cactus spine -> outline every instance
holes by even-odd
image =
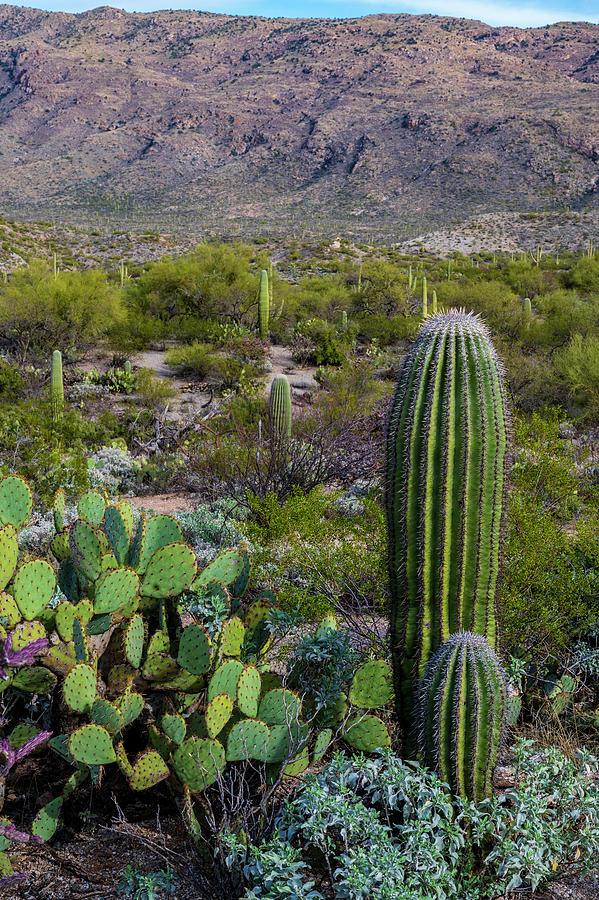
[[[448,783],[454,794],[477,802],[491,795],[493,774],[504,737],[508,703],[506,681],[500,662],[484,637],[466,632],[460,632],[451,636],[440,648],[428,663],[419,691],[420,749],[423,763],[434,769],[442,780]]]
[[[451,309],[425,322],[402,367],[388,425],[386,444],[386,509],[388,540],[388,559],[391,587],[391,630],[395,688],[406,751],[414,752],[414,704],[417,679],[422,675],[430,657],[450,635],[463,629],[484,635],[492,646],[497,642],[494,597],[499,565],[500,538],[509,432],[502,367],[482,322],[473,314]]]
[[[62,418],[64,406],[64,392],[63,379],[62,356],[61,351],[55,350],[52,355],[51,376],[51,394],[52,416],[54,422],[58,421]]]
[[[290,385],[287,377],[283,374],[276,375],[271,384],[269,403],[269,415],[272,432],[288,437],[291,435],[292,419],[292,414]]]
[[[264,340],[268,339],[269,315],[270,300],[269,293],[268,272],[262,269],[260,279],[258,305],[258,321],[260,338]]]
[[[426,276],[423,276],[422,281],[422,317],[426,318],[428,314],[428,302],[427,281]]]

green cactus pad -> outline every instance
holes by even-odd
[[[124,718],[121,711],[114,703],[102,698],[97,698],[93,703],[91,710],[91,718],[93,723],[103,727],[112,736],[118,734],[125,726]]]
[[[120,512],[130,539],[133,537],[135,520],[135,513],[133,505],[129,501],[121,500],[116,506]]]
[[[159,630],[152,635],[148,645],[148,655],[155,652],[161,652],[170,653],[170,639],[167,631]]]
[[[142,673],[145,680],[156,682],[164,681],[174,676],[179,672],[179,668],[175,660],[167,654],[156,652],[151,654],[148,654],[144,663]]]
[[[65,526],[66,500],[66,495],[63,489],[59,488],[54,495],[52,511],[53,511],[53,519],[56,532],[59,533],[63,531]]]
[[[245,715],[251,718],[257,717],[261,688],[261,678],[258,669],[253,666],[246,666],[243,671],[239,679],[237,687],[237,701],[240,711]]]
[[[106,507],[106,501],[104,495],[95,488],[84,493],[80,498],[78,502],[78,517],[93,526],[97,526],[101,524],[103,520]]]
[[[116,699],[115,704],[122,714],[125,727],[129,725],[141,715],[144,705],[144,697],[139,693],[126,689],[122,696]]]
[[[393,695],[392,676],[389,665],[383,660],[371,660],[360,667],[355,674],[349,692],[349,702],[354,706],[365,709],[384,706]]]
[[[66,677],[63,684],[63,696],[66,703],[73,711],[82,713],[90,710],[97,694],[97,679],[95,671],[91,666],[84,664],[76,664]]]
[[[96,614],[116,612],[131,604],[136,605],[139,586],[139,579],[137,573],[131,568],[123,567],[107,571],[100,577],[95,587],[94,610]]]
[[[180,640],[177,661],[182,668],[195,675],[203,675],[209,671],[212,655],[211,641],[206,631],[200,626],[196,624],[191,624],[183,629]]]
[[[207,705],[205,715],[206,726],[210,737],[215,738],[220,733],[231,717],[233,710],[234,702],[228,694],[224,693],[213,698]]]
[[[16,531],[12,525],[8,524],[0,528],[0,590],[4,590],[14,574],[18,556],[18,544]]]
[[[12,644],[15,651],[21,650],[35,641],[46,637],[46,631],[43,625],[37,621],[19,623],[12,634]]]
[[[276,688],[267,692],[263,697],[260,703],[258,714],[258,718],[263,721],[268,725],[283,725],[292,723],[298,720],[301,712],[301,700],[297,694],[290,690],[283,688]]]
[[[161,720],[161,727],[167,737],[177,745],[181,744],[185,738],[187,729],[186,723],[182,716],[175,714],[166,713]]]
[[[17,750],[38,734],[41,731],[36,726],[26,723],[22,723],[13,728],[8,738],[11,751]]]
[[[136,791],[142,791],[154,786],[169,776],[169,769],[159,753],[154,750],[147,750],[138,757],[133,766],[133,773],[129,781],[131,788]]]
[[[316,738],[310,763],[311,766],[316,765],[322,758],[331,744],[333,736],[333,731],[330,727],[319,732]]]
[[[14,598],[12,595],[2,591],[0,594],[0,619],[5,620],[7,626],[11,628],[20,622],[22,617]]]
[[[56,628],[63,641],[69,642],[73,640],[73,624],[75,617],[78,617],[84,626],[90,621],[94,613],[93,607],[90,601],[86,597],[76,605],[66,602],[60,603],[56,610]]]
[[[68,558],[70,551],[70,546],[68,533],[63,532],[56,535],[50,543],[50,548],[56,559],[60,562]]]
[[[338,625],[336,617],[334,614],[329,614],[324,617],[319,626],[316,632],[316,636],[320,637],[322,635],[326,632],[334,631],[338,631]]]
[[[156,551],[150,560],[145,571],[141,591],[144,596],[158,598],[165,598],[177,596],[191,584],[195,576],[197,566],[197,562],[192,549],[183,543],[170,543]]]
[[[346,728],[343,732],[343,739],[355,749],[362,752],[372,753],[376,750],[390,746],[390,738],[387,728],[381,719],[373,715],[365,715],[351,718]]]
[[[298,755],[285,766],[284,771],[284,775],[289,776],[297,776],[304,772],[308,767],[310,758],[308,748],[304,747],[299,751]]]
[[[208,687],[208,702],[220,694],[227,693],[234,700],[236,699],[238,682],[243,669],[243,664],[238,660],[229,660],[218,667],[209,682]]]
[[[274,605],[274,596],[264,594],[256,599],[249,608],[245,616],[244,623],[248,633],[254,632],[268,616],[272,612]]]
[[[80,579],[73,560],[70,556],[61,562],[58,573],[58,583],[61,590],[69,601],[73,603],[79,602],[81,593],[80,586]]]
[[[40,666],[35,666],[31,667],[24,667],[15,672],[12,681],[12,686],[20,690],[30,693],[34,693],[42,695],[50,694],[56,685],[57,679],[53,673]]]
[[[109,630],[112,623],[112,615],[108,613],[104,614],[94,615],[90,621],[86,624],[85,628],[86,634],[92,636],[102,634]]]
[[[217,780],[218,774],[225,768],[225,750],[217,740],[206,738],[191,737],[175,750],[172,759],[175,772],[182,783],[188,787],[190,791],[196,793],[202,791]]]
[[[44,560],[32,560],[21,565],[16,574],[13,585],[14,598],[24,618],[30,620],[36,618],[47,605],[52,598],[56,585],[56,577],[52,566]]]
[[[139,573],[143,574],[156,551],[170,544],[182,542],[182,532],[179,524],[171,515],[155,515],[146,519],[140,546],[139,554],[136,560],[136,567]]]
[[[122,742],[118,743],[115,749],[117,766],[128,780],[133,776],[133,767],[130,762]]]
[[[70,529],[69,540],[72,554],[76,565],[83,575],[91,581],[96,581],[102,572],[102,558],[105,548],[99,533],[95,531],[93,527],[83,520],[77,520]]]
[[[66,675],[72,669],[76,662],[72,643],[60,643],[52,646],[46,651],[44,658],[44,664],[61,675]]]
[[[117,693],[127,690],[132,684],[135,672],[131,667],[123,664],[112,666],[108,673],[108,685],[110,692]]]
[[[254,719],[246,719],[237,723],[231,728],[227,740],[226,760],[230,762],[253,759],[260,762],[266,762],[268,750],[269,728],[264,722]]]
[[[308,727],[297,722],[289,724],[277,725],[271,726],[269,730],[269,738],[267,750],[266,762],[271,763],[281,763],[289,759],[301,742],[306,739],[308,732]]]
[[[144,638],[144,625],[143,618],[140,614],[136,614],[130,620],[124,633],[124,648],[126,659],[134,668],[139,668],[143,652]]]
[[[89,662],[89,651],[86,634],[81,619],[77,616],[75,616],[73,622],[73,642],[75,651],[75,655],[77,662]]]
[[[186,721],[188,735],[197,737],[206,738],[209,736],[204,715],[198,712],[194,712],[189,715]]]
[[[224,622],[222,626],[221,637],[221,644],[220,648],[223,655],[228,656],[239,656],[241,652],[245,636],[245,628],[243,622],[239,618],[235,616]]]
[[[11,525],[18,530],[23,527],[32,509],[33,497],[31,489],[25,480],[19,476],[13,475],[3,478],[0,482],[0,523],[7,525]]]
[[[247,563],[248,552],[243,549],[230,549],[220,554],[202,571],[194,583],[194,589],[201,587],[205,587],[212,581],[220,582],[226,586],[231,586],[244,573]]]
[[[105,513],[104,529],[111,548],[119,565],[123,566],[127,564],[129,557],[130,535],[123,511],[118,505],[107,507]]]
[[[173,743],[154,725],[150,725],[148,729],[149,745],[158,752],[165,761],[170,759]]]
[[[105,765],[116,761],[116,756],[110,735],[106,729],[94,724],[89,724],[81,727],[72,734],[69,741],[69,750],[76,761],[89,766],[100,765]]]
[[[40,838],[44,841],[50,840],[57,830],[64,801],[62,797],[57,797],[41,808],[38,812],[33,821],[31,829],[32,834]]]

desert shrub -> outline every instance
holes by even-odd
[[[599,413],[599,336],[590,335],[585,337],[579,334],[574,334],[566,348],[556,356],[556,369],[562,376],[576,400],[584,405],[588,414],[596,418]]]
[[[245,861],[243,871],[247,888],[242,900],[283,900],[286,896],[324,900],[325,896],[315,885],[324,877],[331,885],[332,897],[348,900],[419,900],[431,897],[446,900],[456,897],[483,900],[524,887],[534,890],[560,876],[588,872],[594,865],[599,847],[599,790],[593,773],[599,761],[583,750],[575,761],[554,748],[540,750],[530,742],[519,741],[515,748],[517,781],[509,791],[477,805],[455,800],[435,775],[415,764],[402,761],[390,754],[378,759],[348,758],[338,753],[320,774],[308,776],[297,797],[288,804],[271,839],[251,848],[246,860],[246,848],[231,836],[228,841],[230,865]]]
[[[172,349],[166,354],[166,362],[168,366],[178,370],[181,375],[202,380],[214,372],[216,360],[209,345],[195,340],[192,344]]]
[[[570,287],[576,288],[586,293],[599,293],[599,259],[587,257],[583,257],[566,273],[565,278],[566,285]]]
[[[88,384],[106,386],[110,392],[129,394],[135,391],[137,387],[137,378],[135,374],[122,368],[114,367],[110,367],[105,373],[101,373],[92,368],[85,376],[85,380]]]
[[[367,313],[361,313],[358,318],[358,337],[365,341],[377,341],[380,347],[389,346],[414,336],[420,325],[421,321],[419,316],[409,316],[403,315],[387,316],[383,314]]]
[[[142,407],[147,410],[159,410],[163,409],[170,399],[176,396],[176,389],[172,383],[167,379],[156,377],[150,369],[145,368],[141,368],[135,372],[137,387],[137,393],[139,402]]]
[[[599,555],[597,535],[598,517],[594,492],[585,488],[577,451],[559,436],[560,414],[556,411],[548,411],[542,416],[535,412],[529,419],[516,418],[516,440],[519,447],[512,473],[513,485],[509,502],[501,595],[504,641],[508,648],[519,647],[540,661],[568,646],[574,634],[582,633],[599,619],[599,601],[596,587]]]
[[[26,268],[18,270],[6,284],[0,282],[0,340],[23,362],[32,357],[47,356],[56,348],[81,350],[108,331],[122,316],[120,292],[101,271],[93,269],[60,272],[54,279],[47,263],[36,261]]]
[[[0,397],[11,401],[12,402],[23,393],[25,386],[25,380],[18,366],[0,358]]]

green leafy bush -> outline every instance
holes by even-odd
[[[196,341],[189,345],[175,348],[167,352],[166,359],[167,365],[178,370],[182,376],[195,378],[202,380],[214,373],[216,360],[209,344]]]

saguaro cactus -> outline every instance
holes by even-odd
[[[442,780],[449,784],[454,794],[477,802],[491,795],[493,773],[504,736],[508,703],[506,680],[499,660],[483,636],[460,632],[451,636],[430,660],[420,685],[418,710],[420,730],[419,737],[420,750],[423,763],[434,769]]]
[[[258,305],[258,320],[260,337],[264,340],[268,339],[269,316],[270,299],[269,295],[268,272],[262,269],[260,279]]]
[[[342,310],[341,314],[341,318],[340,327],[342,332],[346,332],[348,329],[348,321],[347,312],[346,310]]]
[[[532,309],[531,302],[530,298],[527,297],[523,299],[523,308],[524,314],[526,319],[530,319],[532,313]]]
[[[502,367],[482,322],[476,315],[452,309],[426,320],[402,367],[388,425],[386,445],[386,508],[391,596],[391,637],[398,713],[402,721],[406,753],[414,750],[414,701],[417,679],[422,675],[430,657],[451,634],[462,630],[484,635],[492,646],[496,644],[495,591],[499,565],[501,524],[509,430]]]
[[[292,422],[292,414],[290,385],[287,377],[283,374],[276,375],[271,384],[269,403],[269,415],[271,427],[274,432],[290,437],[291,432]]]
[[[423,318],[426,318],[428,314],[428,304],[427,281],[426,276],[423,276],[422,281],[422,314]]]
[[[62,356],[61,351],[55,350],[52,355],[51,376],[51,395],[52,417],[55,422],[62,418],[64,406],[64,392],[63,379]]]
[[[433,290],[432,295],[432,314],[435,315],[437,314],[437,295],[436,290]]]

